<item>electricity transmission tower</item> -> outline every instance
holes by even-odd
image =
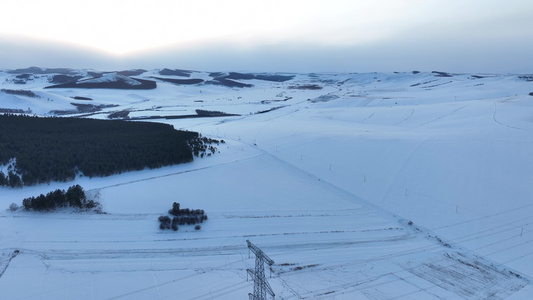
[[[254,282],[254,289],[253,294],[249,292],[249,300],[266,300],[266,291],[272,296],[272,299],[275,299],[275,295],[271,287],[267,281],[265,276],[264,269],[264,264],[266,263],[270,266],[274,265],[274,261],[267,256],[263,251],[253,244],[248,240],[246,240],[249,249],[254,253],[256,257],[255,264],[255,269],[254,271],[247,269],[248,274],[253,278]]]

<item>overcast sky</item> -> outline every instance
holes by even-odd
[[[458,72],[533,73],[533,0],[273,0],[142,0],[2,0],[0,23],[0,68],[16,68],[29,66],[91,68],[98,69],[159,68],[163,67],[215,71],[346,72],[433,70]]]

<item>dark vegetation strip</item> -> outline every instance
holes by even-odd
[[[255,85],[251,84],[247,84],[228,79],[224,78],[216,78],[210,81],[207,81],[204,83],[216,85],[220,85],[232,88],[239,88],[252,87]]]
[[[89,101],[93,100],[92,98],[80,96],[75,96],[71,98],[74,98],[72,99],[79,100],[84,100]]]
[[[163,81],[181,85],[185,85],[198,84],[204,82],[204,81],[205,80],[196,78],[197,79],[176,79],[168,78],[156,77],[152,77],[152,78]]]
[[[158,116],[138,117],[130,117],[131,120],[140,120],[161,119],[182,119],[193,118],[216,117],[222,117],[237,116],[241,116],[238,114],[234,114],[226,113],[218,111],[210,111],[197,109],[196,112],[198,114],[192,115],[180,115],[162,116],[156,115]],[[113,115],[113,117],[117,117],[117,115]],[[111,115],[108,117],[111,118]]]
[[[62,84],[66,83],[75,82],[85,77],[81,75],[67,75],[61,74],[59,75],[55,75],[50,78],[49,77],[49,82],[55,84]]]
[[[36,94],[32,91],[28,90],[19,90],[5,89],[1,89],[1,92],[3,92],[7,94],[9,94],[21,96],[25,96],[33,98],[39,98],[40,96]]]
[[[323,89],[323,87],[316,84],[309,84],[305,85],[296,85],[290,86],[287,88],[291,89],[306,90],[319,90]]]
[[[131,78],[141,83],[137,85],[132,85],[126,82],[121,80],[109,82],[83,82],[85,81],[69,82],[45,87],[45,89],[52,88],[82,88],[91,89],[95,88],[110,89],[132,89],[139,90],[154,89],[158,86],[155,81],[148,80],[135,78]]]
[[[88,113],[92,113],[100,111],[105,108],[115,107],[119,105],[107,104],[96,105],[90,104],[74,103],[70,103],[75,107],[75,109],[67,110],[52,110],[51,113],[57,115],[68,115],[84,113],[86,114]]]
[[[25,73],[36,74],[55,74],[53,73],[62,74],[77,74],[79,71],[73,69],[63,68],[45,68],[33,67],[29,67],[29,68],[10,70],[9,69],[8,73],[13,74],[21,74]]]
[[[252,80],[252,79],[268,81],[277,82],[283,82],[288,81],[293,79],[295,77],[292,75],[288,75],[266,74],[256,74],[246,73],[230,72],[226,76],[221,73],[211,73],[214,75],[213,77],[230,79],[235,80]]]

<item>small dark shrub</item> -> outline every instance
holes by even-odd
[[[171,221],[170,217],[166,216],[161,216],[157,219],[160,221],[160,229],[170,229],[171,227]]]
[[[13,203],[9,206],[9,210],[12,211],[16,211],[20,208],[19,207],[17,204]]]
[[[172,222],[171,226],[174,231],[177,231],[178,229],[178,225],[179,219],[178,217],[174,217],[172,220]]]
[[[169,210],[169,214],[176,216],[178,216],[180,213],[180,204],[176,202],[174,202],[172,207],[173,208]]]
[[[195,230],[200,230],[201,228],[201,226],[200,225],[196,225],[195,228]]]

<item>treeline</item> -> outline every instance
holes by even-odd
[[[57,208],[70,207],[88,210],[95,208],[100,204],[92,200],[88,200],[84,191],[80,185],[75,185],[70,187],[67,191],[58,189],[45,195],[42,194],[36,197],[25,198],[22,203],[25,210],[45,211],[49,211],[57,209]]]
[[[31,185],[53,181],[70,181],[80,174],[91,177],[96,176],[106,176],[123,172],[165,166],[193,161],[193,153],[201,156],[201,151],[215,151],[204,145],[204,141],[210,141],[201,138],[197,132],[177,131],[170,125],[158,123],[74,118],[45,118],[11,115],[0,115],[0,165],[10,165],[8,174],[0,173],[0,185],[14,186]]]

